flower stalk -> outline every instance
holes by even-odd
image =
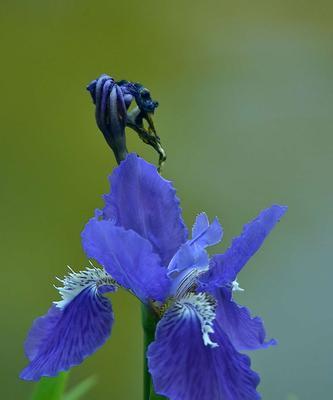
[[[146,355],[149,345],[154,341],[155,335],[156,326],[158,322],[158,318],[152,311],[149,306],[143,305],[141,307],[142,322],[143,332],[143,400],[163,399],[163,397],[159,397],[155,394],[148,367],[147,359]]]
[[[159,320],[155,313],[151,309],[151,308],[143,304],[141,308],[142,321],[143,333],[144,337],[143,342],[143,377],[144,381],[143,390],[143,400],[167,400],[165,397],[157,394],[155,392],[150,373],[149,372],[147,360],[147,350],[150,344],[154,341],[155,337],[156,326]]]

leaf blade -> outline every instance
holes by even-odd
[[[86,379],[78,384],[72,389],[67,393],[64,395],[63,400],[77,400],[79,399],[89,391],[92,387],[96,385],[97,381],[97,379],[95,376],[91,376]]]

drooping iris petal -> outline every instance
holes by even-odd
[[[198,215],[192,229],[192,239],[190,242],[191,244],[195,244],[204,248],[210,246],[214,245],[218,243],[222,240],[223,230],[217,218],[216,217],[210,225],[207,215],[203,212]]]
[[[203,337],[202,323],[205,309],[194,307],[190,304],[176,302],[173,307],[169,309],[158,324],[156,334],[155,341],[150,345],[147,353],[149,369],[152,376],[154,387],[157,393],[165,396],[171,400],[201,400],[205,399],[224,400],[256,400],[261,398],[256,390],[260,377],[250,369],[250,361],[248,357],[240,354],[235,350],[227,336],[218,324],[214,324],[214,333],[210,333],[211,343],[219,346],[215,347],[208,343],[204,344]]]
[[[88,257],[92,258],[98,261],[115,280],[122,286],[130,290],[145,303],[149,299],[164,301],[167,294],[169,285],[169,280],[166,275],[166,269],[161,265],[161,261],[158,255],[154,253],[152,245],[145,239],[132,230],[127,230],[114,224],[111,220],[100,220],[93,218],[88,223],[82,233],[82,241],[84,250]]]
[[[80,292],[63,308],[53,305],[45,316],[36,319],[28,335],[25,345],[26,354],[30,361],[29,365],[21,372],[20,377],[26,380],[38,380],[43,376],[54,376],[61,372],[81,363],[85,358],[95,352],[107,339],[110,335],[114,318],[112,308],[110,301],[99,293],[97,288],[87,287]]]
[[[234,281],[238,273],[248,261],[260,248],[267,236],[283,216],[287,210],[286,206],[273,205],[269,208],[264,210],[253,220],[244,226],[243,230],[240,236],[234,238],[231,245],[224,254],[215,255],[210,262],[210,270],[200,280],[210,288],[221,287]]]
[[[111,190],[110,194],[105,195],[105,207],[103,211],[105,219],[112,219],[116,220],[116,224],[128,229],[132,229],[145,239],[152,243],[155,252],[160,255],[163,265],[167,265],[182,243],[184,243],[187,237],[187,231],[182,218],[181,211],[178,198],[176,197],[175,190],[171,183],[160,176],[154,166],[148,163],[134,154],[130,154],[113,173],[110,178]]]
[[[227,335],[235,348],[239,351],[262,349],[276,344],[276,340],[272,339],[266,342],[266,333],[262,319],[258,317],[251,317],[250,310],[246,307],[238,305],[231,297],[230,289],[217,289],[214,294],[218,304],[216,312],[216,319]]]

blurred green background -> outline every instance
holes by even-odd
[[[27,399],[33,385],[19,380],[17,376],[26,363],[23,351],[23,341],[33,319],[46,311],[58,294],[52,286],[55,275],[64,275],[67,263],[76,268],[87,263],[80,244],[80,232],[95,208],[102,205],[101,194],[108,191],[107,176],[115,166],[114,159],[95,124],[93,106],[84,86],[104,71],[116,78],[143,82],[160,102],[154,121],[169,156],[163,175],[174,182],[181,198],[186,222],[190,225],[198,211],[206,210],[211,217],[218,215],[225,229],[225,242],[212,251],[220,251],[227,246],[232,236],[240,232],[242,225],[257,214],[259,210],[275,202],[289,205],[288,214],[238,278],[246,292],[237,295],[238,301],[248,305],[265,320],[268,333],[279,340],[279,347],[252,354],[254,367],[262,376],[260,390],[264,399],[331,399],[333,363],[332,262],[333,58],[333,4],[329,1],[147,1],[2,0],[0,6],[1,90],[0,122],[1,126],[1,316],[0,343],[1,349],[0,398],[5,399]],[[71,384],[93,374],[97,375],[98,384],[86,399],[141,399],[141,338],[139,306],[128,294],[121,292],[113,296],[116,320],[111,340],[93,356],[71,372]],[[128,147],[153,162],[158,161],[155,153],[141,143],[134,133],[128,131]]]

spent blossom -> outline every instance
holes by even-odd
[[[149,90],[141,84],[136,82],[131,82],[124,80],[116,81],[111,77],[103,73],[100,77],[94,80],[86,87],[89,92],[96,107],[95,116],[97,125],[103,134],[106,141],[113,151],[118,163],[126,158],[128,153],[126,145],[125,127],[129,127],[135,131],[139,136],[141,140],[153,147],[159,153],[159,166],[161,167],[166,159],[166,155],[164,150],[161,145],[160,139],[156,132],[153,120],[153,114],[158,106],[158,102],[152,99]],[[134,100],[136,106],[130,110],[130,106]],[[148,125],[146,129],[144,125],[145,120]]]

